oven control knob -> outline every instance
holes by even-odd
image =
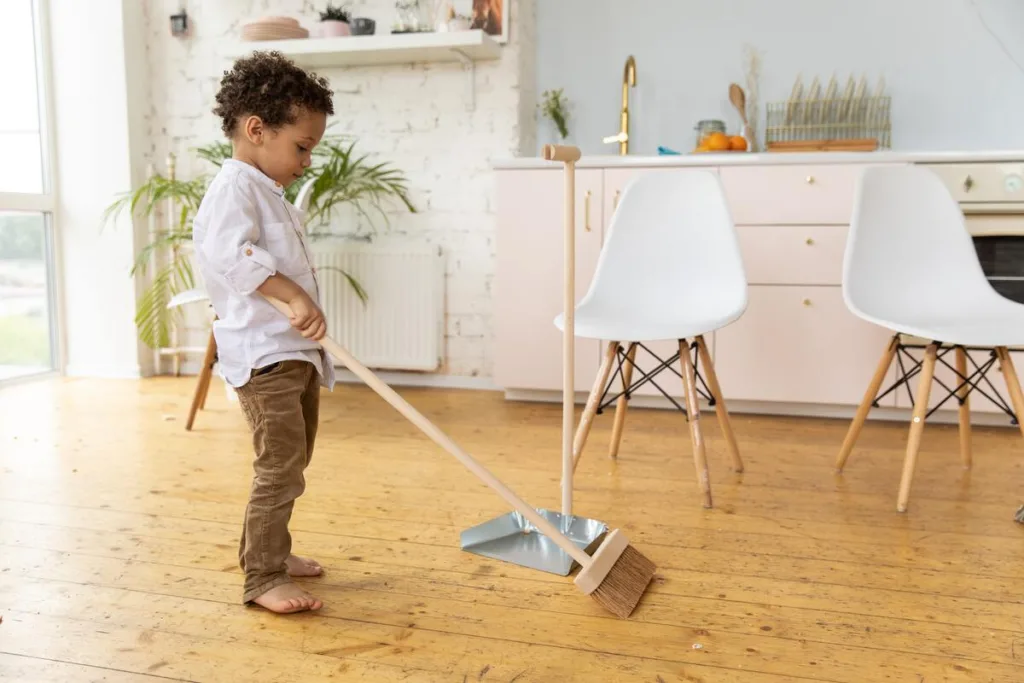
[[[1024,186],[1024,180],[1019,174],[1007,174],[1004,179],[1004,187],[1007,192],[1012,193],[1019,192]]]

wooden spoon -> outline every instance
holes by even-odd
[[[744,127],[748,125],[747,117],[746,113],[745,94],[742,88],[737,83],[732,83],[729,87],[729,98],[731,103],[735,106],[739,113]]]

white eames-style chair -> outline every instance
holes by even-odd
[[[860,318],[894,332],[846,435],[835,465],[841,472],[895,357],[899,354],[900,377],[882,396],[919,376],[897,504],[898,511],[906,512],[925,419],[948,399],[955,398],[959,404],[960,449],[964,467],[971,467],[969,394],[976,391],[998,404],[1024,430],[1024,398],[1008,347],[1024,344],[1024,306],[995,292],[982,270],[961,210],[938,176],[928,169],[912,165],[866,167],[858,181],[843,270],[843,294],[848,309]],[[949,393],[929,411],[930,395],[937,363],[954,372],[956,387],[941,386]],[[985,375],[996,365],[1001,368],[1013,406],[1008,406]],[[909,354],[902,335],[927,339],[922,361]],[[967,352],[973,350],[990,350],[989,360],[978,365]],[[955,368],[943,358],[952,351],[955,355]],[[904,355],[911,360],[909,370],[902,363]]]
[[[606,342],[604,358],[574,437],[574,468],[579,462],[593,421],[616,379],[621,380],[622,392],[606,401],[616,403],[610,456],[617,457],[630,393],[662,371],[669,370],[678,358],[691,436],[698,484],[705,508],[713,506],[704,439],[699,419],[698,392],[714,406],[736,471],[742,471],[743,466],[704,335],[730,324],[742,316],[747,304],[747,285],[737,238],[718,176],[706,170],[684,169],[646,173],[637,177],[624,190],[603,246],[591,287],[575,310],[574,335]],[[678,342],[678,353],[638,379],[633,378],[637,348],[645,342],[666,341]],[[556,324],[562,330],[564,316],[557,317]]]

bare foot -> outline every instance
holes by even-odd
[[[285,560],[287,572],[291,577],[306,577],[319,576],[322,572],[322,568],[315,560],[304,558],[295,555],[291,555]]]
[[[322,602],[302,589],[298,585],[291,583],[286,583],[273,588],[253,600],[253,602],[273,612],[285,614],[313,610],[319,610],[322,606]]]

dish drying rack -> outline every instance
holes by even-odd
[[[805,95],[799,77],[788,101],[767,103],[765,141],[767,151],[873,151],[877,149],[891,149],[891,98],[884,93],[884,78],[879,81],[872,94],[867,94],[867,81],[863,76],[856,85],[851,76],[843,93],[839,94],[836,80],[833,76],[823,94],[816,77]]]

